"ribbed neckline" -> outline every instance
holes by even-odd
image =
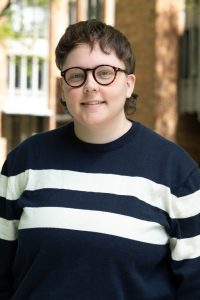
[[[117,139],[113,141],[107,143],[101,144],[88,143],[81,140],[75,135],[74,130],[74,125],[73,121],[72,123],[68,125],[68,130],[69,128],[71,138],[72,146],[78,148],[83,151],[92,152],[105,152],[112,151],[117,148],[121,147],[130,142],[134,137],[138,129],[139,125],[139,123],[131,121],[132,125],[130,129],[123,135]]]

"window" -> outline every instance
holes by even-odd
[[[185,28],[184,33],[181,40],[180,73],[179,95],[180,99],[179,107],[181,113],[197,113],[199,121],[200,119],[200,107],[199,103],[200,95],[200,80],[199,82],[200,68],[199,56],[200,44],[200,25],[199,21],[200,1],[198,0],[186,0],[185,5]]]
[[[16,56],[15,59],[15,88],[20,88],[21,82],[21,58],[18,56]]]
[[[22,90],[33,91],[34,89],[34,92],[39,91],[44,91],[45,87],[44,85],[44,81],[46,74],[45,67],[46,63],[44,59],[43,58],[28,56],[13,56],[8,58],[8,62],[9,66],[8,67],[9,72],[8,80],[9,90]]]
[[[196,26],[194,26],[191,31],[192,40],[191,41],[191,50],[192,54],[191,65],[191,77],[195,77],[194,78],[198,77],[199,73],[198,71],[199,59],[199,28]]]
[[[187,1],[186,2],[186,25],[185,30],[181,39],[181,59],[180,63],[181,73],[181,78],[185,79],[194,78],[198,77],[199,73],[198,69],[199,61],[199,32],[198,17],[199,19],[198,11],[199,1],[197,0],[189,0]]]
[[[44,60],[40,58],[38,62],[38,90],[43,90],[44,88],[44,77],[45,67]]]
[[[99,20],[101,19],[102,5],[102,1],[100,0],[88,0],[88,19],[92,19],[94,18]]]
[[[26,76],[27,80],[26,81],[26,85],[27,89],[31,89],[32,87],[32,75],[33,77],[32,70],[32,66],[33,68],[32,63],[33,63],[32,61],[32,57],[27,57],[27,65]]]
[[[12,0],[12,4],[11,8],[12,14],[12,25],[15,32],[27,36],[32,36],[43,37],[47,36],[48,25],[47,22],[48,18],[47,17],[47,10],[44,5],[40,5],[38,1],[36,1],[32,0],[31,2],[27,0]],[[44,3],[48,4],[48,1],[44,2]]]
[[[70,2],[69,0],[69,24],[73,24],[76,23],[77,19],[77,2],[75,0],[71,0]]]
[[[69,0],[68,4],[69,18],[69,24],[72,24],[78,21],[90,19],[94,19],[101,20],[103,16],[103,11],[102,7],[104,6],[104,0],[86,0],[82,1],[73,0]]]

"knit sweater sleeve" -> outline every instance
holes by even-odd
[[[172,230],[170,242],[172,262],[172,269],[178,281],[179,288],[177,294],[177,299],[200,299],[200,212],[200,171],[197,167],[189,176],[181,186],[175,188],[177,196],[173,199],[172,210],[173,217],[172,220]]]
[[[18,226],[20,216],[21,212],[17,205],[17,200],[19,196],[21,187],[20,186],[16,186],[13,180],[15,176],[11,176],[9,173],[6,160],[3,166],[0,176],[0,300],[7,300],[11,298],[12,292],[13,281],[12,274],[13,261],[14,261],[17,244]]]

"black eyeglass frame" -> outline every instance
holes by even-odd
[[[93,78],[94,78],[97,83],[103,86],[106,86],[111,84],[116,78],[118,72],[123,72],[128,75],[128,72],[125,70],[118,67],[113,66],[105,64],[101,64],[103,65],[99,65],[94,68],[86,68],[76,67],[71,67],[65,70],[61,71],[61,78],[62,76],[64,80],[70,87],[77,88],[78,88],[84,85],[87,79],[87,73],[88,71],[92,71]],[[95,71],[100,67],[104,67],[105,66],[112,67],[115,73],[114,77],[111,82],[103,84],[98,81],[95,75]],[[69,84],[66,80],[65,75],[68,70],[74,69],[74,68],[82,70],[84,73],[84,77],[85,75],[83,82],[79,85],[74,86]]]

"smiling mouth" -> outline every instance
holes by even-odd
[[[106,102],[104,101],[85,101],[87,102],[82,102],[81,105],[91,106],[90,105],[92,106],[95,105],[103,104]]]

